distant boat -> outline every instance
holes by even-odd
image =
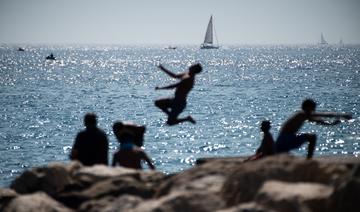
[[[213,24],[213,17],[211,16],[208,24],[205,36],[204,42],[201,44],[200,49],[218,49],[219,47],[219,45],[214,45],[213,38],[213,33],[214,29]],[[217,37],[216,40],[217,42]],[[216,37],[216,34],[215,35]]]
[[[20,47],[19,46],[18,51],[25,51],[25,49],[24,49]]]
[[[321,33],[320,42],[319,44],[322,45],[328,45],[328,44],[323,35],[323,33]]]
[[[46,60],[56,60],[56,59],[52,53],[50,55],[46,57]]]
[[[339,42],[340,47],[341,46],[344,46],[344,43],[342,37]]]
[[[178,48],[175,46],[169,46],[164,48],[165,49],[169,49],[174,50]]]

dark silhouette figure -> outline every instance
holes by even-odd
[[[50,55],[46,57],[46,60],[56,60],[56,59],[53,54],[52,52]]]
[[[142,169],[141,162],[143,161],[147,162],[149,168],[154,170],[155,168],[150,159],[144,151],[139,147],[134,144],[134,136],[132,132],[128,130],[124,130],[122,124],[123,123],[116,122],[113,126],[113,130],[115,135],[117,139],[120,144],[120,149],[114,154],[113,159],[112,166],[120,165],[121,166],[128,168],[138,169]]]
[[[263,139],[262,139],[260,147],[257,149],[255,155],[252,156],[245,160],[246,161],[252,160],[256,160],[263,157],[267,156],[272,155],[275,153],[275,146],[273,138],[271,133],[270,132],[271,125],[270,121],[262,121],[261,126],[260,128],[263,133]]]
[[[140,126],[130,122],[123,122],[117,121],[119,122],[116,122],[117,133],[121,134],[122,132],[127,131],[131,132],[133,135],[133,143],[139,147],[143,146],[144,136],[145,130],[146,132],[146,127],[144,126]]]
[[[97,164],[101,164],[108,165],[108,140],[106,134],[102,130],[97,127],[97,118],[95,114],[89,113],[84,116],[84,124],[86,129],[78,133],[73,146],[70,156],[70,160],[76,160],[80,161],[83,165],[90,166]]]
[[[159,65],[159,68],[171,77],[180,80],[180,82],[166,86],[162,87],[156,87],[155,90],[164,89],[175,89],[175,94],[174,98],[168,98],[160,99],[155,101],[155,105],[168,115],[167,124],[170,125],[174,125],[186,121],[190,122],[194,124],[196,123],[194,119],[190,116],[183,118],[178,118],[179,114],[185,109],[187,96],[193,87],[195,82],[195,76],[201,72],[202,68],[200,64],[195,64],[189,67],[189,71],[179,74],[175,74],[165,68],[161,65]]]
[[[288,119],[283,125],[280,130],[280,133],[275,144],[276,152],[279,153],[287,152],[293,149],[299,148],[304,142],[309,142],[308,147],[307,158],[312,158],[316,143],[316,135],[311,133],[297,134],[297,133],[306,120],[312,122],[322,125],[335,125],[340,123],[340,118],[351,119],[351,115],[347,114],[330,112],[315,112],[316,107],[316,103],[310,99],[306,99],[302,104],[302,111],[297,112]],[[336,118],[336,120],[332,122],[327,121],[321,118]]]

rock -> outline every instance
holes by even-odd
[[[240,203],[253,201],[256,194],[264,182],[268,180],[276,180],[288,182],[312,182],[332,185],[336,185],[343,181],[348,176],[350,172],[346,165],[339,164],[323,163],[313,160],[308,160],[287,155],[276,155],[278,156],[268,157],[260,160],[247,162],[233,168],[233,172],[227,178],[221,193],[228,206],[238,205]]]
[[[130,211],[129,210],[134,208],[142,202],[143,202],[143,199],[137,196],[127,195],[123,195],[117,198],[111,197],[107,197],[97,200],[93,200],[86,202],[80,206],[79,212],[98,212],[100,211],[103,212],[126,211]]]
[[[143,202],[136,207],[132,210],[129,211],[133,212],[185,212],[189,211],[204,212],[211,212],[224,207],[224,202],[216,195],[206,192],[200,192],[193,191],[191,192],[173,192],[159,199],[152,200]]]
[[[332,197],[332,211],[340,212],[347,211],[360,211],[360,178],[356,178],[343,182],[337,189],[336,187],[336,191]]]
[[[28,170],[23,173],[13,181],[10,187],[20,194],[25,194],[32,193],[37,191],[41,191],[45,192],[50,195],[53,195],[64,188],[66,186],[72,183],[72,173],[81,167],[81,164],[77,162],[73,162],[68,165],[56,163],[50,164],[45,167],[41,167],[29,170]]]
[[[13,199],[7,206],[3,211],[6,212],[46,212],[50,211],[55,212],[70,212],[72,211],[61,204],[52,199],[46,194],[42,192],[31,194],[19,196]]]
[[[147,186],[146,184],[130,176],[121,176],[119,177],[111,178],[106,180],[100,181],[96,183],[87,189],[80,192],[74,192],[64,193],[58,196],[57,200],[61,202],[67,206],[73,208],[77,208],[83,203],[90,200],[94,200],[106,197],[117,197],[125,194],[129,194],[143,198],[151,198],[155,192],[155,188]]]
[[[280,212],[294,211],[315,211],[313,212],[329,211],[330,207],[330,198],[334,191],[333,187],[324,185],[317,183],[289,183],[277,181],[266,181],[256,196],[255,201],[261,204]]]
[[[275,211],[270,209],[258,204],[259,203],[252,202],[248,202],[250,203],[245,203],[229,208],[218,210],[215,212],[277,212]]]
[[[234,168],[243,165],[242,160],[237,159],[233,160],[214,160],[208,163],[204,163],[201,165],[194,167],[172,176],[167,179],[162,183],[160,185],[156,196],[159,197],[170,193],[173,191],[205,191],[213,193],[219,193],[221,190],[224,182],[228,175],[233,172]]]
[[[3,211],[3,207],[4,209],[8,203],[14,198],[18,196],[18,195],[14,190],[6,188],[0,188],[0,211]]]

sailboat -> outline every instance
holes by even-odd
[[[327,45],[328,44],[323,35],[323,33],[321,33],[320,43],[318,44],[323,45]]]
[[[213,30],[214,32],[213,23],[213,17],[211,16],[208,24],[205,36],[204,42],[201,44],[200,49],[218,49],[219,47],[219,45],[214,45],[213,40]],[[217,42],[217,37],[216,40]]]
[[[344,43],[342,38],[340,38],[339,45],[340,46],[344,46]]]

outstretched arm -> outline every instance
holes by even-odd
[[[176,74],[172,72],[167,69],[162,65],[161,64],[157,67],[159,68],[171,77],[179,79],[180,78],[184,75],[182,74]]]
[[[317,112],[310,115],[315,118],[319,117],[336,118],[352,119],[352,115],[347,113],[342,113],[326,112]]]
[[[332,122],[326,121],[318,117],[313,117],[310,119],[308,120],[314,122],[317,124],[328,126],[331,126],[341,123],[341,121],[337,119],[336,120]]]

